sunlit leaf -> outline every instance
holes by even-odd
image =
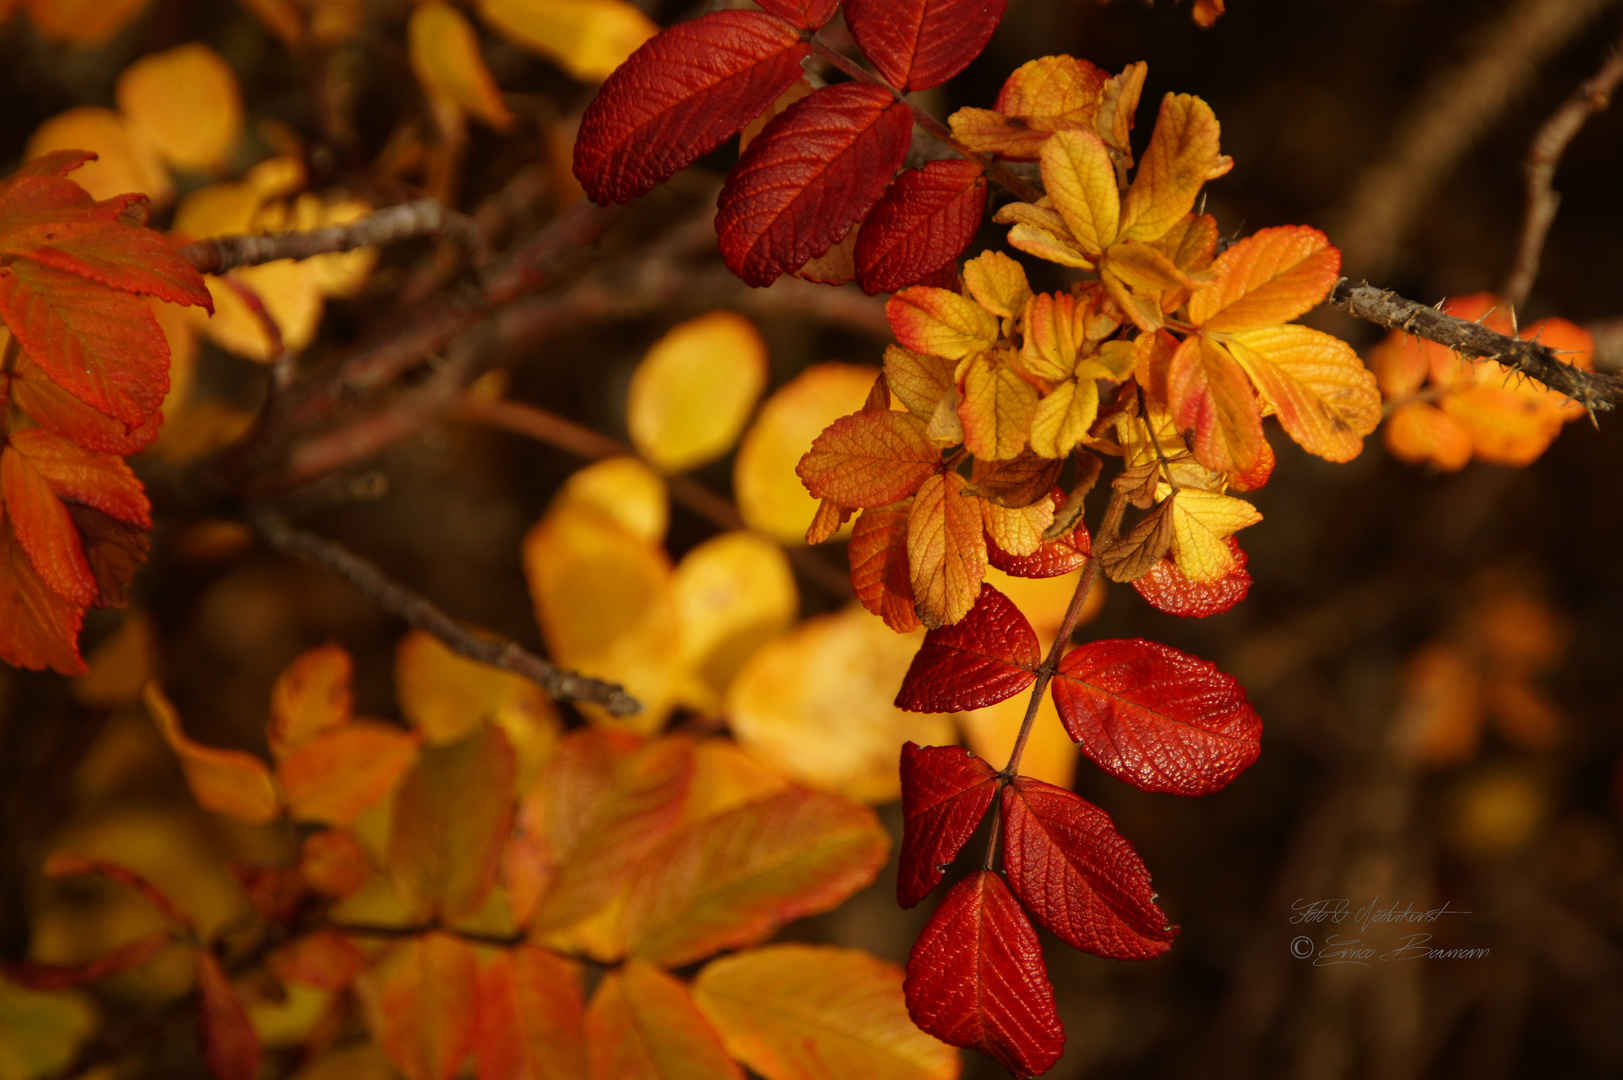
[[[911,580],[919,619],[928,628],[951,624],[963,618],[975,604],[987,564],[986,545],[979,500],[962,495],[968,481],[954,472],[929,477],[920,488],[909,516],[908,545]]]
[[[754,651],[789,628],[798,613],[799,599],[791,566],[781,547],[756,532],[736,531],[715,536],[689,551],[676,568],[673,585],[682,628],[684,659],[689,675],[684,697],[693,706],[716,712],[729,685]]]
[[[631,439],[641,455],[666,472],[682,472],[722,456],[733,446],[766,382],[768,359],[764,342],[750,321],[732,312],[718,311],[693,319],[673,329],[652,346],[632,376],[627,419]]]
[[[635,958],[624,967],[603,976],[585,1016],[591,1080],[742,1080],[743,1072],[729,1056],[716,1032],[695,1004],[684,983]]]
[[[147,709],[161,733],[179,758],[189,785],[200,806],[250,824],[263,824],[275,820],[280,815],[281,801],[268,767],[260,759],[244,752],[206,747],[187,738],[181,729],[179,717],[156,683],[149,683],[144,694]]]
[[[502,132],[512,124],[512,117],[483,58],[474,29],[456,9],[440,0],[430,0],[415,7],[408,24],[408,44],[411,66],[419,81],[430,94],[447,101]]]
[[[369,1026],[378,1045],[407,1080],[451,1080],[474,1043],[478,1000],[477,960],[471,946],[454,936],[439,931],[409,938],[392,948],[357,985]]]
[[[911,741],[903,746],[901,761],[903,804],[903,836],[896,898],[902,907],[913,907],[940,883],[945,869],[974,834],[997,792],[996,771],[982,759],[956,746],[921,747]]]
[[[939,713],[979,708],[1014,695],[1033,683],[1040,658],[1037,637],[1017,607],[992,586],[982,583],[976,604],[959,623],[930,630],[909,668],[897,696],[897,706],[913,711]]]
[[[124,116],[175,168],[195,172],[218,170],[225,164],[239,137],[243,121],[243,108],[238,83],[229,65],[218,53],[202,44],[192,43],[142,57],[121,74],[115,88],[115,98]]]
[[[1232,160],[1219,153],[1219,124],[1209,105],[1196,96],[1167,94],[1163,99],[1154,131],[1132,185],[1123,201],[1123,235],[1126,239],[1151,241],[1160,237],[1193,209],[1199,191],[1206,181],[1220,177],[1232,167]]]
[[[659,30],[657,25],[626,0],[477,0],[477,10],[482,18],[509,39],[558,63],[575,78],[589,82],[602,81]]]
[[[587,1080],[585,1010],[578,967],[548,951],[528,945],[497,953],[479,975],[477,1034],[473,1047],[479,1080]]]

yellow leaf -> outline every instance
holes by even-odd
[[[908,410],[922,420],[931,421],[943,399],[951,396],[957,388],[953,377],[955,364],[945,358],[917,353],[898,345],[889,345],[884,354],[884,372],[889,389]]]
[[[1163,100],[1156,126],[1123,206],[1123,237],[1132,240],[1152,241],[1162,236],[1193,209],[1200,187],[1207,181],[1226,174],[1233,162],[1219,153],[1219,123],[1209,106],[1197,96],[1168,94]]]
[[[947,290],[930,286],[913,286],[893,295],[886,305],[887,316],[898,340],[905,346],[918,352],[957,360],[988,349],[998,341],[1000,330],[997,316],[983,308],[972,299]]]
[[[686,704],[714,714],[729,685],[753,652],[792,625],[798,611],[798,597],[792,569],[780,545],[756,533],[737,530],[714,537],[691,549],[677,566],[673,582],[676,605],[681,623],[686,681],[681,695]]]
[[[154,207],[163,207],[172,200],[174,192],[173,181],[152,147],[148,145],[123,117],[109,109],[85,106],[68,110],[44,121],[29,139],[23,153],[25,161],[56,150],[79,149],[94,151],[99,158],[73,171],[71,179],[86,189],[95,199],[105,199],[131,192],[146,193]]]
[[[1084,439],[1097,416],[1099,399],[1097,386],[1090,380],[1084,382],[1072,379],[1061,383],[1039,402],[1033,414],[1030,432],[1030,442],[1033,452],[1048,458],[1063,458]]]
[[[522,552],[530,590],[549,655],[561,666],[620,683],[643,704],[642,712],[618,721],[591,705],[582,709],[595,720],[650,732],[661,726],[675,701],[681,670],[682,646],[670,564],[664,550],[624,529],[619,523],[589,506],[565,505],[554,508],[525,538]]]
[[[961,495],[966,480],[954,472],[929,477],[919,489],[908,522],[908,548],[910,576],[919,618],[928,629],[958,622],[970,611],[979,595],[987,563],[982,517],[977,500]]]
[[[1185,576],[1194,582],[1211,581],[1223,576],[1232,568],[1234,561],[1232,552],[1224,540],[1237,531],[1262,520],[1262,515],[1247,501],[1216,493],[1185,488],[1172,497],[1173,535],[1171,549],[1174,560]],[[1170,488],[1163,484],[1160,488],[1160,498],[1170,496]]]
[[[261,265],[239,268],[222,277],[209,276],[204,279],[215,305],[215,314],[202,325],[208,337],[223,349],[253,361],[270,362],[280,355],[264,323],[267,317],[276,325],[284,348],[298,351],[313,341],[325,304],[307,269],[287,259]],[[263,306],[263,314],[254,311],[254,300]]]
[[[1218,472],[1245,473],[1252,469],[1262,457],[1264,441],[1260,410],[1245,369],[1219,345],[1198,334],[1185,340],[1174,353],[1166,378],[1168,407],[1181,432],[1194,432],[1191,448],[1201,463]]]
[[[1041,170],[1047,193],[1082,251],[1091,256],[1104,253],[1118,238],[1122,203],[1110,154],[1101,139],[1090,131],[1061,131],[1044,144],[1041,156]]]
[[[986,533],[1000,549],[1009,554],[1019,556],[1032,554],[1041,546],[1043,533],[1053,521],[1055,506],[1052,499],[1044,497],[1025,507],[1015,508],[1004,507],[988,499],[981,499]]]
[[[813,365],[768,398],[741,442],[734,466],[734,491],[740,513],[746,523],[785,543],[802,543],[817,510],[818,502],[809,495],[794,469],[815,438],[836,419],[860,410],[879,372],[872,367],[837,364]]]
[[[111,37],[138,15],[147,4],[147,0],[25,0],[25,5],[35,29],[45,38],[54,42],[78,45],[97,45]]]
[[[748,753],[730,738],[714,737],[699,742],[693,748],[693,771],[690,792],[684,808],[683,824],[691,824],[772,795],[789,786],[789,781]]]
[[[610,519],[632,536],[651,545],[662,545],[667,530],[669,514],[669,502],[666,480],[636,458],[622,456],[604,459],[573,473],[554,498],[550,508],[554,511],[586,507]]]
[[[650,964],[634,959],[621,969],[604,975],[587,1010],[586,1028],[592,1080],[743,1080],[742,1070],[730,1059],[717,1034],[695,1005],[684,983]]]
[[[1307,451],[1335,462],[1350,461],[1361,451],[1363,437],[1374,431],[1381,418],[1381,400],[1375,377],[1346,342],[1327,334],[1295,324],[1235,333],[1229,337],[1231,351],[1247,371],[1261,395],[1293,439]]]
[[[1011,228],[1007,239],[1011,246],[1048,261],[1085,270],[1093,270],[1095,263],[1082,255],[1074,243],[1058,233],[1020,222]]]
[[[983,308],[1005,318],[1012,318],[1023,311],[1032,293],[1023,266],[1002,252],[987,251],[966,263],[963,269],[963,279],[973,298]]]
[[[408,43],[411,66],[419,82],[429,94],[447,100],[499,131],[507,131],[513,119],[483,58],[474,29],[458,11],[440,0],[430,0],[415,7],[408,25]]]
[[[1028,300],[1023,311],[1022,324],[1023,336],[1021,362],[1027,372],[1037,378],[1052,381],[1068,380],[1075,372],[1077,359],[1084,346],[1086,307],[1077,305],[1075,299],[1067,294],[1042,293]]]
[[[659,31],[659,27],[626,0],[477,0],[479,15],[507,38],[558,63],[568,73],[582,82],[601,82],[639,46]]]
[[[963,425],[965,446],[980,460],[1010,460],[1024,450],[1038,400],[1038,390],[1019,375],[1008,361],[1015,354],[986,351],[971,361],[964,379],[963,398],[957,410]]]
[[[267,824],[280,816],[280,798],[268,768],[260,759],[244,752],[203,746],[187,738],[181,728],[179,717],[154,681],[148,684],[144,696],[148,712],[161,733],[178,757],[194,796],[202,807],[249,824]]]
[[[685,471],[718,458],[732,448],[766,383],[768,359],[765,344],[750,321],[732,312],[717,311],[688,321],[670,331],[651,347],[631,378],[627,421],[631,439],[641,455],[670,474]]]
[[[243,110],[237,79],[224,58],[205,45],[193,43],[144,57],[122,72],[115,89],[115,99],[128,121],[177,169],[197,172],[216,171],[224,167],[241,134]]]
[[[767,1080],[957,1080],[960,1063],[957,1051],[919,1030],[909,1017],[902,991],[903,970],[858,950],[799,944],[771,945],[711,961],[697,976],[692,991],[695,1002],[719,1031],[729,1053]]]
[[[950,722],[944,716],[904,712],[892,703],[923,634],[896,634],[855,604],[840,613],[813,618],[756,651],[734,680],[723,710],[743,749],[775,770],[795,780],[866,802],[885,802],[899,797],[900,783],[896,765],[902,744],[910,740],[926,745],[952,741]]]
[[[1112,273],[1129,287],[1146,295],[1155,296],[1165,292],[1191,288],[1194,283],[1166,254],[1147,244],[1135,240],[1111,245],[1100,270]]]
[[[554,705],[539,686],[519,676],[474,661],[453,652],[433,636],[415,629],[402,638],[396,649],[395,680],[401,712],[432,746],[459,742],[486,721],[501,725],[518,760],[518,787],[524,790],[551,754],[563,727]]]
[[[1132,162],[1132,152],[1129,137],[1147,73],[1147,65],[1141,61],[1127,65],[1120,74],[1107,80],[1101,92],[1098,111],[1094,119],[1094,131],[1130,166]]]
[[[0,1044],[0,1077],[4,1080],[27,1080],[61,1074],[71,1064],[79,1048],[97,1030],[97,1010],[86,995],[75,992],[37,992],[0,980],[0,1030],[7,1034]]]

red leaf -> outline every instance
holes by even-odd
[[[727,179],[718,201],[717,232],[727,266],[750,285],[764,286],[831,248],[873,207],[903,162],[910,143],[913,116],[907,106],[882,87],[855,82],[824,88],[788,107],[752,141]]]
[[[54,381],[87,404],[135,429],[159,408],[168,389],[168,344],[149,307],[140,299],[59,269],[20,259],[0,268],[0,317],[35,364]]]
[[[845,0],[846,22],[861,49],[890,84],[903,92],[929,88],[943,82],[960,72],[982,51],[1002,17],[1007,0]]]
[[[1034,630],[1013,602],[984,581],[976,602],[967,615],[957,623],[930,630],[910,666],[896,698],[896,707],[909,711],[938,713],[978,709],[1006,699],[1033,684],[1041,650]]]
[[[109,860],[93,858],[66,853],[58,853],[48,858],[44,870],[50,877],[66,877],[94,874],[132,889],[173,923],[191,933],[192,929],[189,917],[163,892],[138,873],[122,865]]]
[[[139,566],[145,559],[149,546],[146,532],[92,507],[69,501],[67,508],[83,541],[85,557],[96,580],[99,591],[94,607],[122,607],[127,601],[125,590]]]
[[[367,964],[367,958],[356,945],[338,931],[329,928],[317,930],[271,952],[267,958],[267,967],[279,980],[329,990],[341,990],[350,985]]]
[[[1094,954],[1119,959],[1147,959],[1166,952],[1175,933],[1155,903],[1147,868],[1126,840],[1117,833],[1107,813],[1069,791],[1028,777],[1016,777],[1002,795],[1002,830],[1005,868],[1013,891],[1040,922],[1068,944]]]
[[[943,872],[974,833],[995,796],[997,774],[988,763],[961,747],[920,747],[909,740],[902,748],[901,767],[904,826],[898,881],[898,903],[905,908],[913,907],[940,883]]]
[[[63,674],[82,675],[87,669],[78,651],[77,640],[85,609],[61,598],[40,579],[22,546],[16,538],[10,521],[0,521],[0,661],[31,670],[50,668]]]
[[[199,998],[198,1034],[205,1065],[216,1080],[255,1080],[262,1054],[259,1039],[243,1005],[216,958],[203,948],[195,951]]]
[[[17,407],[43,429],[64,436],[88,451],[123,456],[134,454],[152,443],[157,437],[163,421],[163,413],[155,411],[139,426],[132,428],[84,403],[51,380],[24,354],[19,354],[16,367],[11,377],[11,396]]]
[[[1232,535],[1226,540],[1235,557],[1235,565],[1226,575],[1212,582],[1198,583],[1190,581],[1177,567],[1171,557],[1163,557],[1143,576],[1132,582],[1133,586],[1147,602],[1161,611],[1183,617],[1203,618],[1227,611],[1246,597],[1252,580],[1246,569],[1247,557]]]
[[[126,524],[145,530],[151,528],[150,505],[139,481],[126,463],[117,457],[87,452],[66,439],[39,429],[16,431],[9,438],[9,449],[24,457],[58,497],[92,507]]]
[[[855,258],[857,279],[866,293],[892,292],[920,282],[953,262],[971,242],[985,213],[987,190],[981,165],[971,160],[937,160],[901,174],[868,215],[858,234]]]
[[[1064,725],[1086,755],[1112,775],[1143,790],[1198,796],[1218,791],[1258,758],[1262,723],[1237,681],[1210,663],[1161,644],[1137,639],[1113,639],[1092,642],[1067,653],[1053,682],[1054,699]]]
[[[1080,568],[1091,554],[1091,536],[1085,524],[1079,521],[1075,529],[1052,540],[1045,541],[1035,552],[1025,556],[1012,555],[997,547],[996,543],[988,536],[988,560],[991,565],[1012,576],[1028,578],[1045,578],[1061,576]],[[1057,507],[1065,502],[1065,493],[1057,488],[1051,495]]]
[[[574,156],[574,171],[589,196],[597,203],[626,202],[643,194],[738,132],[802,75],[801,61],[811,50],[792,26],[759,11],[717,11],[666,29],[637,49],[605,82],[583,114]]]
[[[909,501],[888,507],[869,508],[863,511],[854,524],[848,550],[852,587],[866,609],[882,618],[889,628],[899,633],[908,633],[922,625],[915,612],[906,539],[911,506]]]
[[[827,23],[832,17],[838,5],[838,0],[758,0],[759,6],[767,12],[792,22],[797,26],[807,29],[815,30]]]
[[[88,220],[89,212],[81,211],[67,220],[50,220],[25,223],[10,221],[0,228],[0,250],[72,273],[112,289],[213,310],[212,300],[201,275],[179,255],[172,243],[159,232],[114,221]]]
[[[1051,1068],[1063,1053],[1064,1038],[1037,936],[998,873],[983,870],[960,881],[939,905],[914,946],[906,968],[904,993],[910,1015],[921,1029],[950,1044],[975,1049],[992,1056],[1018,1077],[1035,1077]]]
[[[20,962],[0,963],[0,975],[14,984],[37,991],[58,991],[81,986],[138,966],[173,942],[170,932],[160,931],[136,939],[84,965],[67,966],[24,961]]]

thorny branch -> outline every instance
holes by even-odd
[[[1588,372],[1561,361],[1557,350],[1543,344],[1500,334],[1479,323],[1464,320],[1365,283],[1354,285],[1344,277],[1336,285],[1325,302],[1350,314],[1390,329],[1395,329],[1447,346],[1466,357],[1494,360],[1579,403],[1593,414],[1623,401],[1623,376],[1605,372]]]
[[[469,218],[448,209],[432,198],[423,198],[374,212],[349,223],[305,231],[225,236],[195,241],[179,251],[200,273],[221,274],[235,268],[288,259],[301,260],[324,254],[350,251],[422,236],[447,235],[464,244],[478,263],[490,258],[480,234]]]
[[[1519,247],[1502,294],[1513,307],[1519,307],[1526,299],[1537,276],[1547,235],[1559,208],[1560,196],[1552,187],[1553,177],[1567,146],[1591,116],[1607,107],[1611,96],[1623,80],[1623,41],[1595,75],[1579,86],[1574,92],[1541,126],[1530,144],[1525,162],[1527,185],[1527,206]]]
[[[379,607],[430,634],[461,656],[529,678],[554,699],[596,704],[622,717],[640,711],[641,705],[618,685],[558,668],[509,640],[480,638],[467,629],[430,601],[388,577],[378,567],[334,542],[293,526],[280,512],[261,506],[248,511],[249,523],[271,548],[336,573]]]

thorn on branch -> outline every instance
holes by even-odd
[[[259,505],[248,510],[248,522],[267,544],[278,551],[337,574],[381,608],[439,639],[444,645],[462,656],[531,679],[555,700],[597,704],[618,717],[638,713],[642,706],[619,685],[561,669],[508,640],[479,638],[436,605],[385,575],[379,568],[335,542],[294,526],[281,512]]]

